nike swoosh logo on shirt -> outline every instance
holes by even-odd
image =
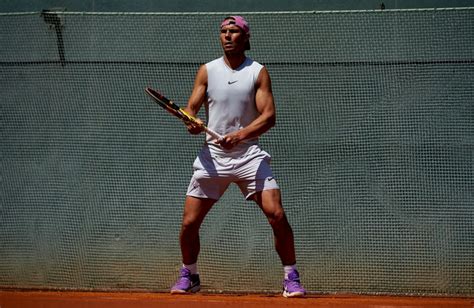
[[[236,82],[239,80],[234,80],[236,81],[228,81],[229,86],[231,84],[237,83]]]

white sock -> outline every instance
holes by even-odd
[[[286,265],[283,267],[284,271],[284,278],[287,279],[288,279],[288,274],[293,271],[296,270],[296,264],[292,265]]]
[[[183,264],[183,267],[187,269],[192,273],[190,274],[198,274],[197,269],[197,263],[193,263],[195,264],[191,264],[189,265]]]

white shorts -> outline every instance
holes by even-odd
[[[194,162],[193,166],[194,172],[187,191],[187,195],[200,198],[219,200],[231,183],[236,183],[247,200],[251,198],[256,192],[273,189],[280,189],[273,175],[270,165],[271,156],[257,145],[252,145],[244,155],[237,157],[224,157],[211,155],[207,147],[203,148]]]

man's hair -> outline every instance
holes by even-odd
[[[250,35],[250,30],[249,25],[245,18],[241,16],[236,15],[234,16],[229,16],[225,18],[224,19],[221,23],[220,28],[221,28],[228,25],[234,25],[238,27],[247,37],[247,42],[245,48],[246,50],[250,50],[250,41],[249,43]]]

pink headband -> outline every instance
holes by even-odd
[[[235,25],[245,32],[245,34],[250,35],[250,29],[247,21],[241,16],[229,16],[222,22],[220,26],[221,28],[228,25]]]

